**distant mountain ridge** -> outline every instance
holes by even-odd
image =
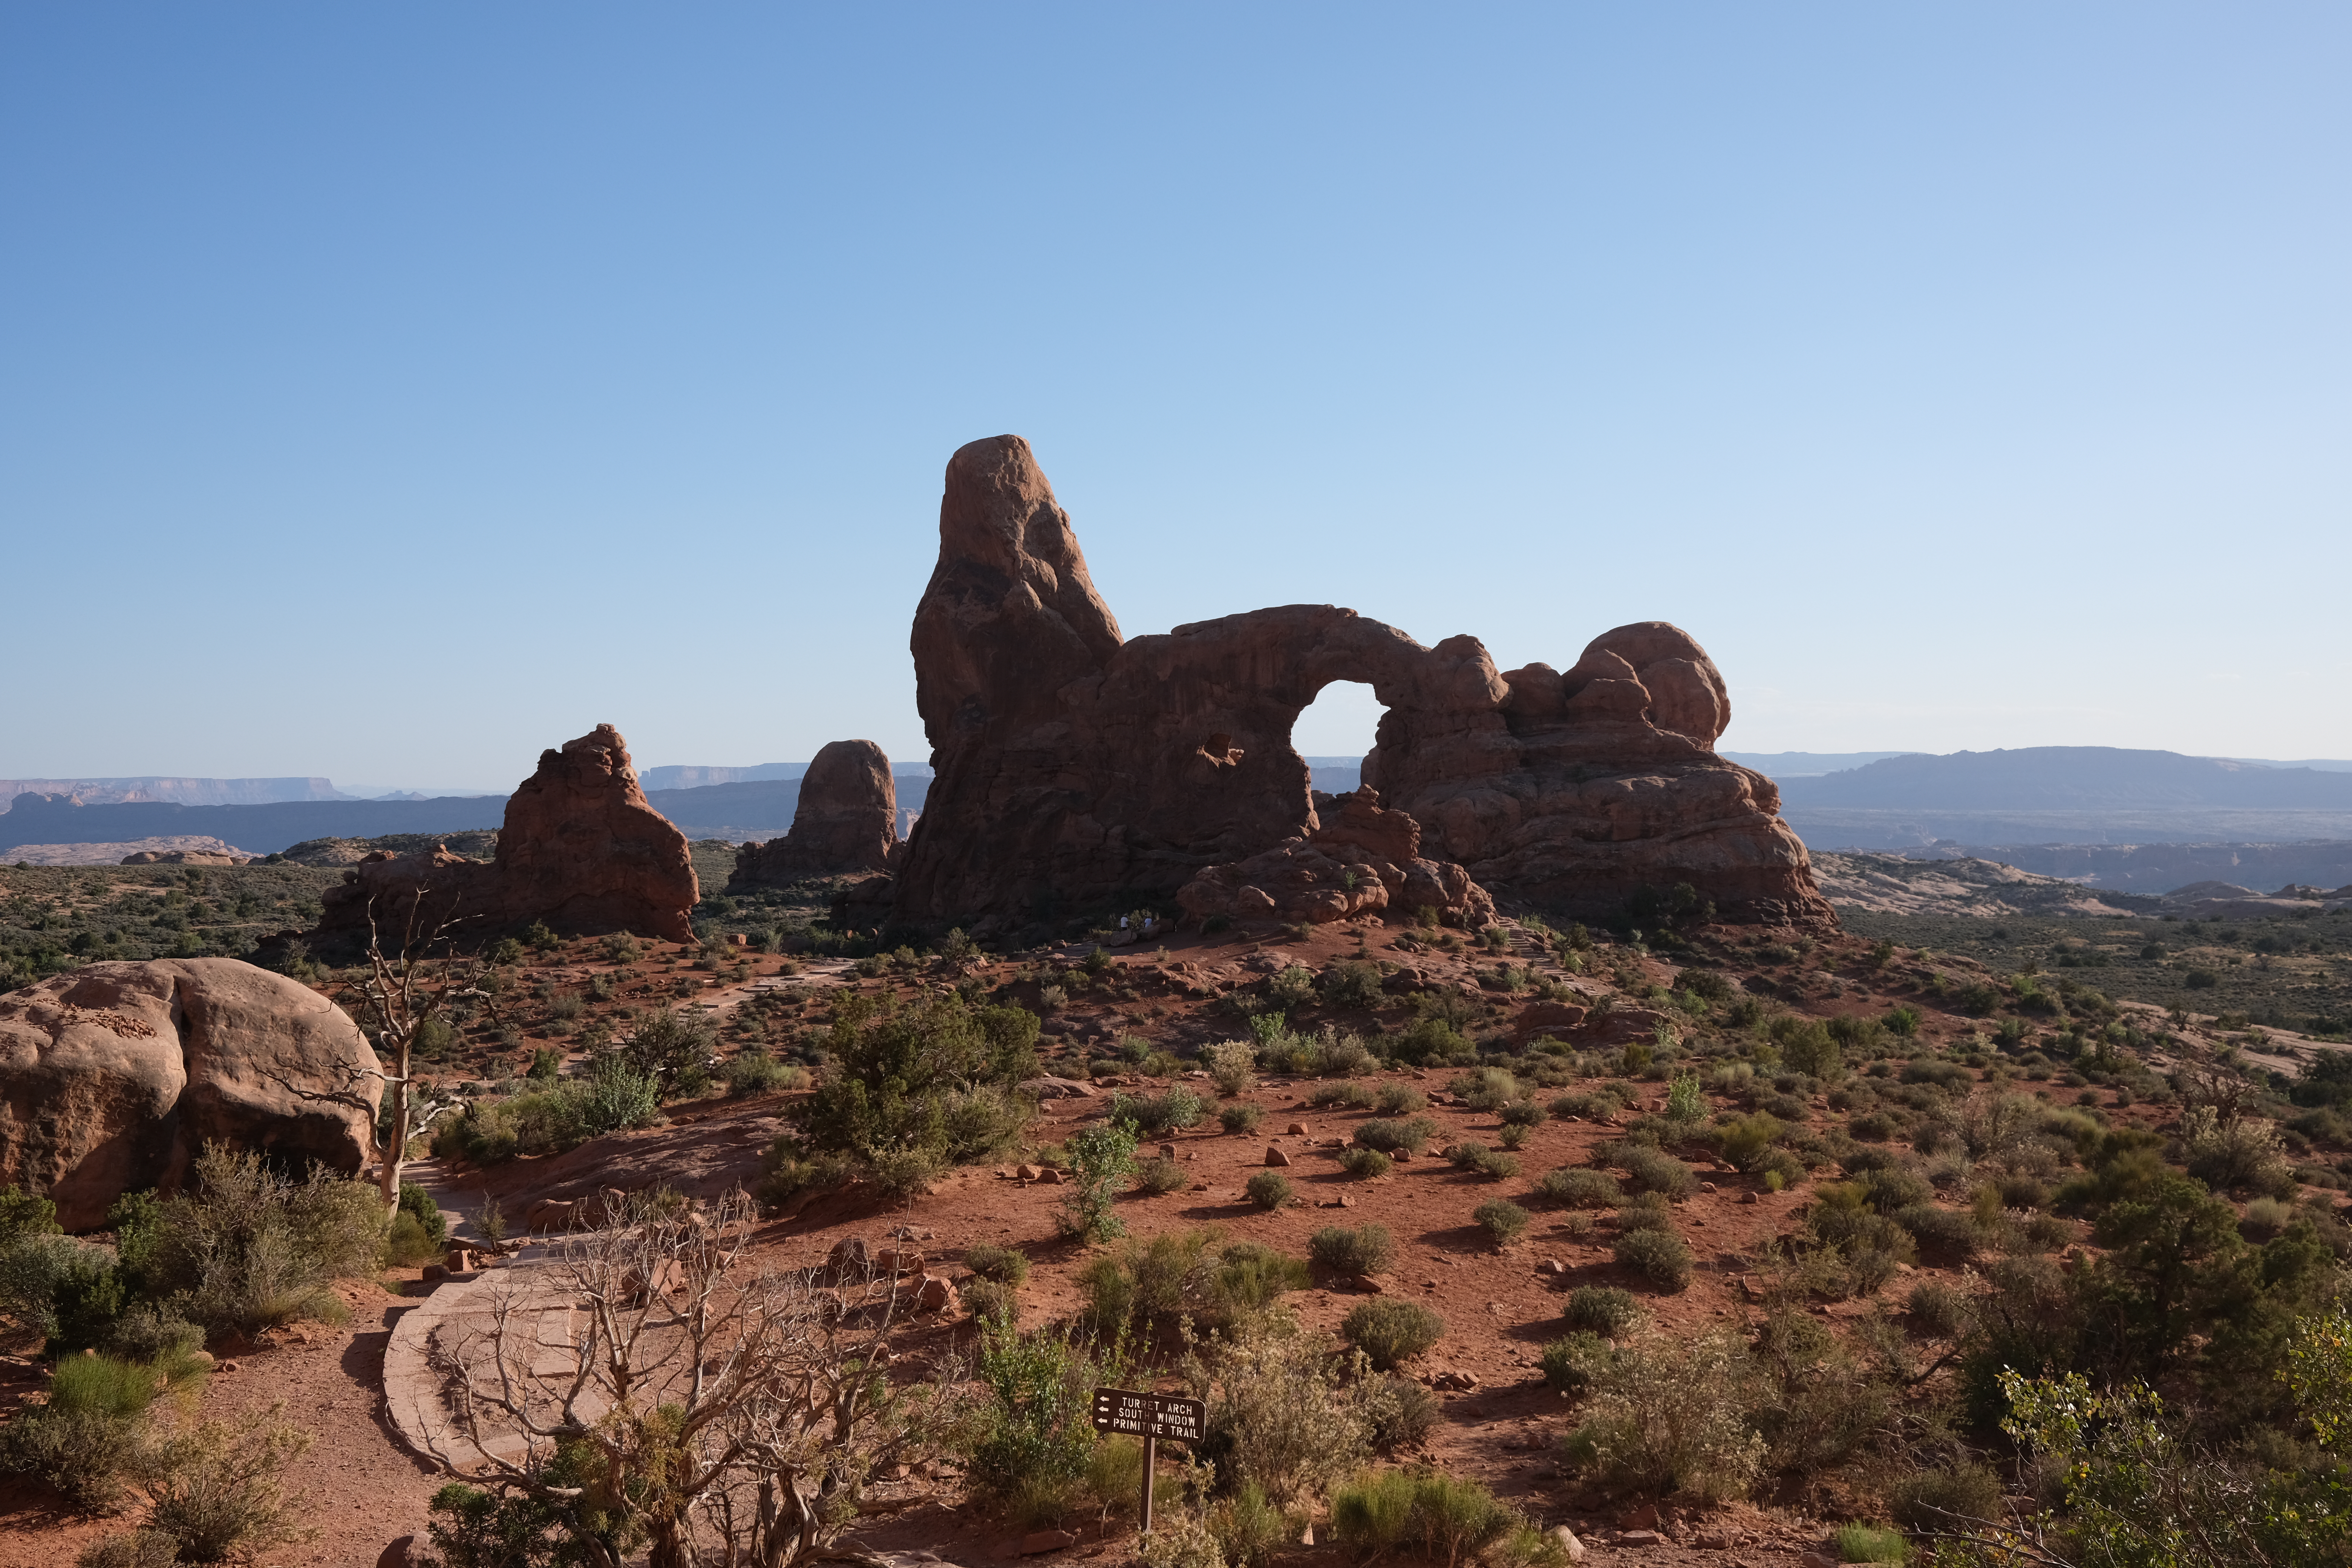
[[[1903,755],[1816,777],[1792,777],[1780,782],[1783,805],[1976,812],[2221,809],[2352,811],[2352,773],[2189,756],[2172,752],[2098,747],[2041,747],[1977,752]]]
[[[142,776],[123,778],[0,779],[0,805],[24,794],[79,795],[86,805],[162,802],[197,805],[253,805],[298,801],[346,799],[326,777],[215,778]]]

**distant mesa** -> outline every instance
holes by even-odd
[[[1242,868],[1286,845],[1310,844],[1320,826],[1308,764],[1288,743],[1294,721],[1331,680],[1368,681],[1386,710],[1360,773],[1384,813],[1403,813],[1420,828],[1421,859],[1454,865],[1487,892],[1565,912],[1615,913],[1639,890],[1686,882],[1730,920],[1833,924],[1800,841],[1779,819],[1776,786],[1712,751],[1730,714],[1725,681],[1695,639],[1662,621],[1625,626],[1594,639],[1565,674],[1541,664],[1500,673],[1477,638],[1459,635],[1431,647],[1347,609],[1308,604],[1260,610],[1128,640],[1092,584],[1076,535],[1025,440],[1008,435],[964,446],[946,468],[938,564],[917,608],[911,638],[919,706],[938,773],[896,876],[895,918],[919,926],[979,919],[992,931],[1020,924],[1042,908],[1093,906],[1131,895],[1170,899],[1213,867],[1236,889],[1258,886]]]
[[[244,864],[259,858],[213,836],[173,836],[113,843],[29,844],[9,847],[4,854],[7,861],[40,866],[90,866],[147,863],[138,858],[151,854],[160,857],[177,851],[210,858],[200,864]]]
[[[728,889],[789,886],[807,879],[887,872],[898,850],[897,794],[889,758],[876,742],[861,740],[832,742],[820,750],[801,781],[793,825],[784,837],[746,844],[740,850]]]
[[[646,802],[620,733],[608,723],[541,755],[538,770],[509,796],[492,860],[484,864],[441,847],[388,858],[369,858],[347,870],[342,884],[326,890],[318,938],[349,938],[367,931],[371,919],[388,948],[398,944],[404,932],[454,921],[469,932],[490,932],[541,921],[557,931],[589,934],[623,931],[681,941],[691,937],[690,911],[699,897],[686,836]]]

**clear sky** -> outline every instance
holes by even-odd
[[[1725,668],[1745,752],[2112,744],[2260,756],[2352,756],[2352,11],[2339,5],[800,6],[108,5],[0,6],[0,776],[319,773],[387,785],[511,785],[542,747],[612,721],[645,764],[798,760],[845,735],[922,758],[906,633],[932,561],[940,468],[959,443],[1008,430],[1032,439],[1128,634],[1284,602],[1344,603],[1429,641],[1474,631],[1502,664],[1569,664],[1599,631],[1643,617],[1684,625]],[[1309,753],[1360,750],[1370,710],[1334,688],[1296,736]]]

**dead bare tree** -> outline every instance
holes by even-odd
[[[387,1211],[396,1208],[408,1143],[460,1103],[455,1097],[437,1095],[415,1075],[415,1051],[429,1022],[446,1017],[455,1001],[479,1001],[500,1025],[494,996],[481,986],[478,964],[457,954],[450,931],[458,923],[454,915],[438,919],[420,940],[416,928],[425,900],[420,896],[409,904],[398,956],[383,953],[373,900],[368,910],[367,973],[357,984],[344,985],[340,999],[353,1010],[376,1058],[375,1067],[346,1066],[339,1080],[323,1089],[296,1079],[284,1069],[265,1069],[265,1076],[302,1100],[359,1110],[368,1116],[372,1136],[378,1137],[379,1186]],[[388,1126],[377,1133],[378,1117],[388,1117]]]
[[[943,1408],[933,1390],[892,1382],[889,1340],[908,1303],[907,1282],[866,1273],[829,1287],[811,1274],[758,1268],[747,1249],[756,1211],[746,1198],[723,1201],[708,1214],[639,1194],[604,1230],[571,1236],[560,1260],[499,1279],[486,1327],[446,1326],[432,1348],[451,1413],[444,1459],[544,1508],[599,1568],[614,1568],[642,1542],[652,1568],[792,1568],[829,1554],[874,1471],[931,1443]],[[577,1323],[575,1348],[555,1331]]]

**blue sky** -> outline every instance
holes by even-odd
[[[1597,632],[1653,616],[1686,626],[1727,671],[1744,752],[2114,744],[2263,756],[2352,756],[2352,440],[2350,11],[2325,5],[803,7],[87,5],[0,8],[0,595],[7,655],[0,776],[317,773],[387,784],[508,786],[546,746],[609,719],[646,764],[796,760],[844,735],[922,757],[906,632],[933,556],[940,469],[961,441],[1009,430],[1033,440],[1129,635],[1271,604],[1339,602],[1430,641],[1473,631],[1503,664],[1570,664]],[[1300,722],[1302,751],[1359,749],[1371,710],[1337,687]]]

